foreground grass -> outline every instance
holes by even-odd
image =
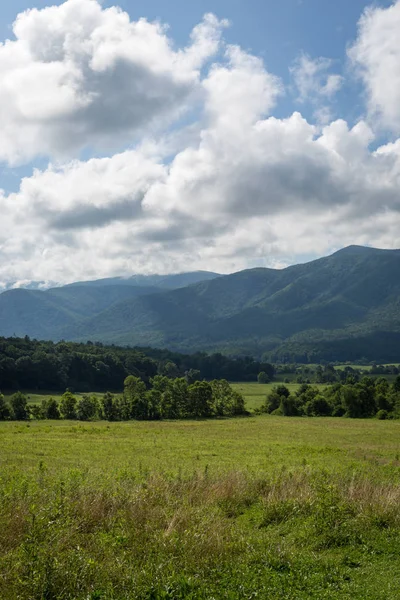
[[[356,421],[341,419],[292,419],[261,417],[233,420],[188,422],[91,424],[38,422],[26,424],[2,423],[0,427],[0,597],[9,600],[63,599],[80,600],[265,598],[272,599],[398,599],[400,586],[400,497],[400,423],[383,421]]]

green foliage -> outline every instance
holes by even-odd
[[[72,420],[77,418],[76,410],[77,400],[75,396],[71,392],[67,390],[61,397],[60,406],[60,413],[63,419],[70,419]]]
[[[107,391],[103,396],[101,400],[101,407],[102,415],[106,420],[110,421],[114,421],[118,419],[118,410],[116,404],[114,395]]]
[[[4,421],[9,419],[11,415],[10,409],[6,401],[5,400],[4,396],[0,391],[0,421]]]
[[[43,400],[41,404],[40,410],[42,418],[47,419],[51,419],[56,420],[60,418],[60,412],[59,408],[58,403],[55,399],[51,397],[51,398]]]
[[[24,420],[28,420],[30,415],[29,410],[27,398],[24,394],[19,391],[12,395],[10,400],[11,410],[11,415],[12,419],[17,420],[23,421]]]
[[[99,414],[100,407],[96,396],[92,395],[84,394],[78,401],[76,407],[76,419],[83,421],[87,421],[95,419]]]
[[[380,410],[379,410],[376,416],[378,420],[386,420],[388,418],[388,414],[387,410],[382,409]]]
[[[281,385],[273,387],[259,411],[277,415],[292,416],[307,416],[311,417],[326,416],[357,418],[369,418],[375,416],[381,419],[400,419],[400,393],[396,391],[397,387],[396,380],[391,386],[386,379],[365,376],[360,380],[347,377],[345,383],[338,383],[325,387],[306,384],[300,384],[294,394],[285,386]]]
[[[258,374],[257,379],[258,383],[263,384],[269,383],[270,382],[270,378],[268,374],[264,371],[262,371]]]
[[[166,350],[121,348],[114,346],[105,346],[98,342],[77,343],[65,342],[54,343],[13,337],[9,339],[0,338],[0,389],[7,390],[25,389],[62,391],[66,388],[83,392],[96,391],[121,390],[121,384],[127,376],[133,375],[143,380],[146,384],[158,373],[172,378],[185,377],[189,384],[202,379],[226,379],[232,381],[256,381],[259,370],[264,370],[272,380],[274,373],[273,365],[260,362],[250,357],[232,358],[218,353],[211,355],[200,353],[186,355],[174,353]]]

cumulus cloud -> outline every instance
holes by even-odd
[[[343,77],[337,74],[332,74],[327,71],[333,67],[333,60],[321,57],[313,59],[306,54],[301,54],[290,69],[296,85],[299,94],[298,99],[302,102],[309,100],[314,101],[322,98],[331,99],[339,90],[343,83]]]
[[[183,110],[198,87],[201,69],[206,61],[218,51],[222,29],[228,23],[208,14],[192,33],[190,45],[186,48],[175,50],[164,26],[141,19],[135,22],[130,21],[128,14],[115,7],[103,9],[98,0],[68,0],[63,4],[39,10],[31,9],[19,15],[13,26],[15,38],[0,45],[0,160],[12,163],[29,160],[38,155],[53,156],[68,156],[86,147],[98,147],[104,150],[123,142],[133,142],[135,136],[167,122]]]
[[[400,20],[400,0],[388,8],[367,8],[360,20],[357,40],[348,51],[350,59],[357,70],[365,86],[368,102],[368,108],[371,119],[379,118],[381,126],[397,134],[400,134],[400,47],[399,42]]]
[[[352,126],[342,119],[329,122],[324,128],[307,121],[298,111],[282,119],[272,114],[284,90],[280,80],[268,71],[262,60],[235,46],[221,46],[224,50],[208,69],[199,69],[220,43],[220,21],[209,15],[193,32],[190,48],[169,50],[182,67],[201,100],[196,123],[184,128],[177,126],[166,134],[147,137],[134,147],[103,158],[55,162],[23,179],[17,193],[0,195],[2,226],[0,230],[0,278],[2,282],[30,280],[67,282],[80,279],[151,272],[162,273],[200,268],[228,272],[251,266],[274,266],[294,261],[298,255],[319,255],[348,244],[369,244],[384,247],[398,247],[400,224],[400,141],[384,144],[373,150],[374,132],[365,120]],[[92,0],[67,0],[70,7],[86,5],[102,18],[109,13]],[[143,22],[152,33],[146,44],[166,40],[163,28]],[[329,97],[334,87],[325,77],[319,95]],[[120,34],[120,27],[108,32],[113,44]],[[64,41],[58,44],[50,40],[49,44],[63,55]],[[39,58],[45,64],[47,50],[43,47]],[[54,9],[62,24],[65,28],[64,14]],[[111,14],[119,18],[125,13],[114,10]],[[43,129],[50,127],[45,114]],[[127,21],[125,16],[121,20],[123,31]],[[107,60],[100,53],[97,60]],[[148,49],[148,55],[159,55]]]

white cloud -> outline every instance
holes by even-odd
[[[379,119],[381,126],[397,134],[400,133],[400,46],[399,42],[400,22],[400,2],[398,1],[388,8],[367,8],[359,22],[358,38],[354,44],[349,50],[349,57],[361,76],[366,89],[370,118],[374,120]]]
[[[275,264],[298,254],[320,254],[349,243],[398,244],[398,228],[400,224],[400,143],[388,144],[373,152],[369,147],[374,135],[364,121],[351,128],[342,119],[332,123],[321,131],[297,113],[284,120],[266,116],[280,90],[280,84],[263,69],[260,62],[236,50],[228,52],[228,64],[214,67],[203,83],[205,91],[205,124],[189,147],[183,147],[168,165],[153,145],[104,158],[49,168],[23,180],[19,193],[0,199],[0,209],[8,218],[5,231],[15,231],[12,243],[0,232],[1,280],[26,279],[33,270],[37,279],[63,281],[116,274],[208,268],[224,272],[261,264]]]
[[[332,99],[342,86],[343,82],[342,76],[328,72],[333,65],[333,60],[321,57],[313,59],[306,54],[301,54],[290,69],[292,75],[299,94],[298,99],[301,102],[310,101],[314,102],[323,99]]]
[[[197,89],[198,121],[187,128],[177,126],[164,136],[144,136],[140,145],[105,158],[58,161],[22,180],[18,193],[0,195],[0,282],[33,280],[62,282],[122,274],[204,269],[228,272],[251,266],[285,264],[300,255],[320,255],[345,245],[356,243],[390,247],[399,246],[400,216],[400,141],[371,150],[375,135],[363,119],[352,128],[343,120],[330,121],[325,127],[308,122],[298,111],[284,119],[271,116],[283,90],[281,82],[266,70],[262,60],[231,45],[208,70],[198,67],[218,48],[220,22],[210,15],[193,31],[190,49],[172,49],[160,27],[139,21],[148,34],[141,56],[153,57],[159,69],[157,44],[167,44],[161,65],[170,65],[170,56],[182,66],[182,72],[171,77],[187,75],[189,89]],[[90,17],[81,19],[81,29],[89,21],[93,25],[92,9],[100,19],[106,19],[108,42],[95,54],[98,70],[125,51],[133,57],[130,44],[116,42],[130,25],[123,13],[112,10],[112,27],[109,14],[92,1],[67,0],[68,9],[85,6]],[[44,65],[47,53],[63,56],[65,41],[57,43],[57,31],[66,27],[65,13],[52,8],[54,34],[47,45],[32,41],[40,63]],[[320,87],[320,97],[330,97],[336,85],[325,74]],[[81,127],[98,135],[89,109]],[[45,132],[54,131],[45,110],[40,131],[47,144]],[[62,120],[62,128],[77,122],[75,116]],[[45,39],[38,24],[28,30]],[[96,37],[105,38],[96,24]],[[106,135],[100,122],[99,136]],[[34,139],[32,148],[43,147]],[[82,34],[81,42],[85,47],[86,37]],[[101,93],[107,98],[107,85]],[[42,13],[34,11],[34,20]],[[76,34],[71,31],[71,45]]]
[[[78,153],[84,147],[98,147],[104,149],[126,142],[132,142],[135,135],[140,134],[177,116],[187,104],[199,85],[200,70],[206,61],[218,50],[222,28],[228,24],[211,15],[206,15],[203,22],[193,30],[189,47],[175,51],[164,27],[158,23],[150,23],[144,19],[134,22],[130,21],[128,14],[117,8],[103,9],[97,0],[68,0],[63,4],[39,10],[33,9],[19,15],[13,27],[16,40],[8,40],[0,46],[0,159],[11,163],[28,161],[37,155],[64,156]]]

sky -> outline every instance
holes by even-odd
[[[199,2],[152,0],[104,0],[15,0],[0,7],[0,289],[40,281],[44,285],[138,273],[169,273],[202,269],[226,273],[259,266],[278,268],[323,256],[350,244],[399,249],[400,243],[400,2],[352,0],[203,0]]]

